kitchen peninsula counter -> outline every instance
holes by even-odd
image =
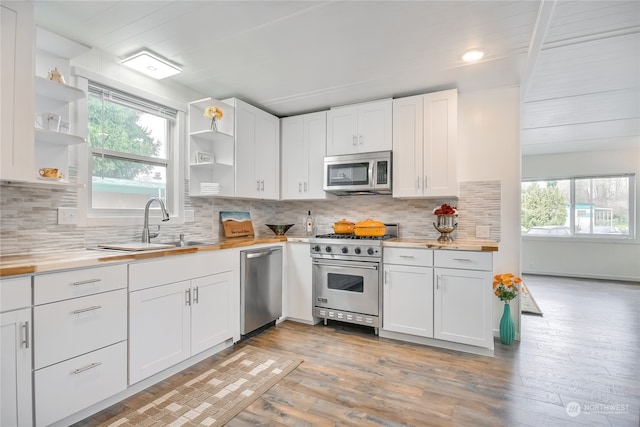
[[[246,237],[230,238],[213,242],[205,245],[141,251],[126,251],[95,249],[78,249],[62,251],[30,253],[0,256],[0,277],[6,277],[19,275],[40,273],[68,269],[105,265],[110,263],[127,262],[155,258],[207,251],[245,247],[263,244],[286,242],[287,238],[283,236],[258,236],[254,237]]]
[[[498,243],[493,241],[475,241],[455,240],[452,242],[440,242],[436,240],[413,238],[395,238],[382,241],[383,247],[423,248],[450,250],[477,251],[490,252],[494,252],[498,251]]]

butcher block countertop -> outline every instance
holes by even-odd
[[[215,250],[244,247],[262,244],[278,243],[287,241],[303,243],[308,242],[309,237],[263,236],[245,237],[231,238],[210,244],[199,246],[181,247],[133,252],[106,250],[80,249],[63,251],[33,253],[10,255],[0,257],[0,277],[4,277],[28,274],[34,274],[59,270],[97,266],[110,263],[135,261],[184,254]],[[407,238],[399,238],[382,241],[384,247],[426,248],[437,249],[483,251],[498,251],[498,244],[490,241],[457,241],[444,243],[434,240]]]
[[[383,247],[424,248],[454,250],[481,251],[492,252],[498,251],[498,243],[491,241],[471,241],[455,240],[452,242],[439,242],[436,240],[432,240],[413,238],[397,238],[397,239],[383,240]]]
[[[169,256],[215,250],[235,248],[264,244],[286,242],[288,238],[280,236],[273,236],[265,237],[257,236],[255,237],[244,237],[232,238],[206,245],[131,252],[108,250],[79,249],[73,250],[9,255],[0,257],[0,277],[40,273],[60,270],[104,265],[110,263],[135,261]]]

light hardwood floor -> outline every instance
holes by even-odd
[[[310,426],[346,425],[351,426],[550,426],[581,425],[604,426],[640,426],[640,284],[535,276],[525,276],[525,282],[544,312],[544,316],[523,315],[522,340],[507,347],[496,340],[495,357],[479,356],[399,342],[375,336],[372,331],[340,323],[311,326],[286,321],[235,346],[248,344],[304,360],[300,366],[227,424],[232,427],[269,425]],[[78,424],[84,426],[93,425],[120,410],[116,406]],[[148,393],[172,387],[170,382],[153,387]],[[567,415],[567,407],[581,410],[576,416]]]

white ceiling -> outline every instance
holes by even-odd
[[[384,97],[397,97],[457,87],[460,93],[520,84],[522,89],[522,154],[535,154],[640,146],[640,1],[325,1],[35,1],[37,24],[121,59],[145,47],[183,66],[183,74],[168,78],[212,98],[239,97],[280,117]],[[469,66],[460,60],[463,51],[476,47],[488,52],[482,62]]]

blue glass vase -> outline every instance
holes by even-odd
[[[504,309],[499,328],[500,334],[500,338],[502,343],[507,345],[512,344],[515,338],[515,325],[513,319],[511,315],[510,305],[507,301],[504,305]]]

